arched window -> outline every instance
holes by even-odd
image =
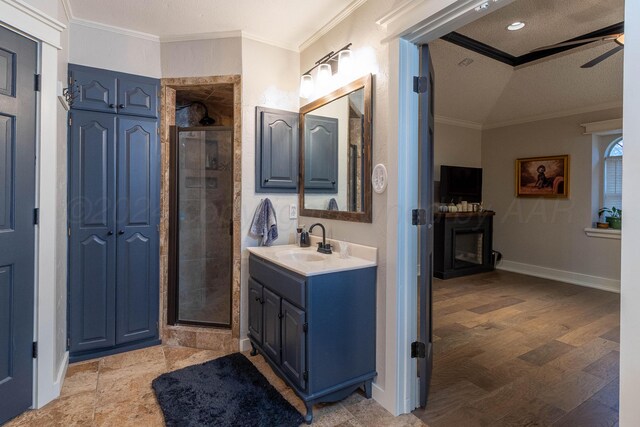
[[[615,207],[622,210],[622,182],[623,160],[623,138],[618,138],[611,143],[605,151],[604,164],[603,206],[610,208]]]

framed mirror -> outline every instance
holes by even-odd
[[[300,215],[304,216],[372,223],[371,159],[372,125],[372,75],[369,74],[325,96],[302,107],[300,111],[300,194],[299,199]]]

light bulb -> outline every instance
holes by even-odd
[[[332,70],[329,64],[324,63],[319,65],[317,75],[317,85],[318,89],[321,94],[325,94],[329,89],[332,76]]]
[[[313,79],[310,74],[306,74],[301,77],[300,88],[300,97],[306,99],[310,98],[312,96],[314,89]]]
[[[347,77],[351,76],[353,72],[353,61],[352,52],[349,50],[344,50],[339,52],[338,59],[338,71],[342,76]]]

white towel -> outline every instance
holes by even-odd
[[[271,202],[267,197],[257,207],[249,232],[250,236],[259,240],[260,246],[271,246],[274,241],[278,238],[277,220],[275,211]]]

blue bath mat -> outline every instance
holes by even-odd
[[[197,426],[228,426],[297,427],[304,421],[303,417],[266,379],[245,356],[239,353],[234,353],[208,362],[161,375],[153,381],[152,386],[164,415],[166,425],[170,427]]]

